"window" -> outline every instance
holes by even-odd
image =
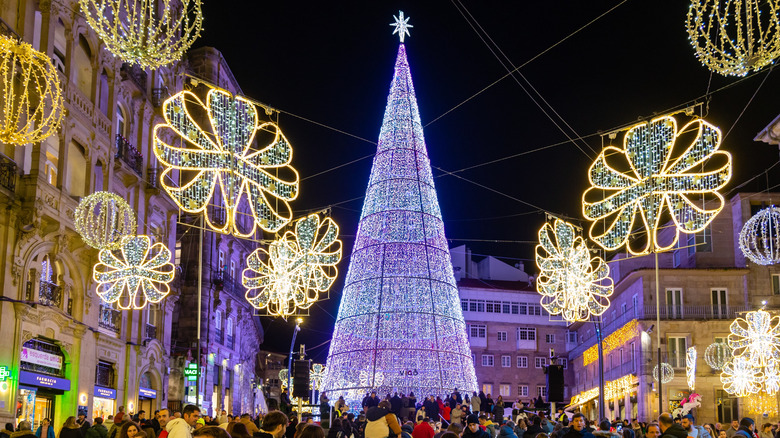
[[[231,260],[230,263],[230,276],[232,280],[236,280],[236,264],[235,260]]]
[[[476,365],[477,361],[476,363],[476,355],[474,354],[471,355],[472,359],[472,363]]]
[[[547,398],[546,397],[547,395],[546,390],[546,386],[537,386],[537,397]]]
[[[475,338],[486,338],[486,325],[474,324],[472,324],[468,327],[470,327],[470,337]]]
[[[482,366],[489,367],[493,367],[494,365],[494,357],[491,353],[491,355],[483,354],[481,357],[482,362]]]
[[[219,250],[218,255],[218,268],[221,272],[224,269],[225,265],[225,256],[223,251],[221,250]]]
[[[546,358],[542,357],[536,357],[535,360],[535,368],[540,369],[545,367],[546,365]]]
[[[667,317],[675,319],[683,319],[682,294],[682,289],[667,289],[666,292]]]
[[[528,357],[526,356],[517,356],[516,363],[517,368],[527,368],[528,366]]]
[[[712,252],[712,238],[711,229],[709,226],[700,233],[695,233],[696,252]]]
[[[681,256],[679,247],[681,244],[679,240],[678,243],[678,248],[674,250],[673,255],[673,267],[679,267],[681,262]]]
[[[687,253],[689,257],[695,254],[696,250],[696,241],[695,234],[689,234],[687,237]]]
[[[636,371],[636,343],[631,341],[630,346],[630,358],[632,366],[633,367],[631,367],[633,371]]]
[[[175,262],[174,265],[176,266],[180,266],[181,261],[182,247],[182,243],[180,240],[175,242],[175,253],[174,258]]]
[[[568,343],[572,343],[576,344],[577,342],[577,332],[575,331],[567,331],[566,334],[566,342]]]
[[[485,383],[482,385],[482,389],[485,394],[492,394],[492,383]]]
[[[517,315],[518,313],[519,315],[519,303],[515,302],[511,303],[511,314]],[[779,294],[780,294],[780,292],[776,292]]]
[[[627,310],[627,305],[626,303],[622,303],[621,306],[621,315],[625,314]]]
[[[509,314],[510,314],[510,303],[508,302],[502,302],[502,313]]]
[[[522,315],[526,315],[527,313],[527,304],[525,303],[518,303],[519,309],[519,314]]]
[[[215,327],[217,330],[221,330],[222,326],[222,314],[220,311],[216,311],[218,312],[215,312]]]
[[[533,304],[529,304],[527,305],[528,309],[528,315],[534,315],[538,316],[542,315],[542,312],[541,305]]]
[[[462,311],[469,311],[469,303],[467,299],[461,299],[461,307]]]
[[[551,344],[555,343],[555,335],[553,334],[547,334],[545,335],[546,343]]]
[[[114,388],[115,384],[115,375],[114,371],[113,364],[105,361],[99,360],[96,369],[96,373],[95,384],[99,386],[110,388]]]
[[[620,348],[619,352],[620,362],[618,362],[622,365],[625,361],[624,353],[624,349],[622,348]]]
[[[499,387],[499,393],[501,396],[505,398],[510,396],[511,394],[511,388],[510,384],[506,384],[502,383]]]
[[[525,340],[536,341],[536,328],[529,328],[519,327],[517,331],[518,340]]]
[[[501,357],[501,361],[502,367],[507,368],[511,367],[511,356],[509,355],[502,355]]]
[[[528,395],[528,385],[518,385],[518,396],[521,397],[527,397]]]
[[[498,331],[497,334],[497,340],[500,341],[507,341],[507,332],[505,331]]]
[[[564,358],[558,358],[558,363],[563,366],[563,369],[568,369],[568,359]]]
[[[685,337],[668,337],[668,357],[670,365],[674,368],[684,368],[686,365],[685,358],[686,360],[687,341]]]
[[[483,300],[469,300],[469,311],[476,312],[484,312],[485,310],[485,301]]]
[[[632,297],[633,315],[635,318],[639,316],[638,313],[638,297],[636,294]]]
[[[772,274],[772,282],[773,294],[776,295],[780,295],[780,274]]]
[[[727,318],[727,291],[724,289],[711,289],[711,300],[712,306],[713,318],[719,319],[723,319]]]

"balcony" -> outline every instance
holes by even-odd
[[[145,71],[139,67],[134,65],[131,65],[127,63],[123,63],[120,71],[123,79],[130,79],[145,95],[146,91],[147,79],[147,75]]]
[[[150,190],[159,190],[160,186],[160,177],[162,169],[158,167],[149,167],[147,169],[146,188]]]
[[[157,339],[157,327],[153,325],[149,324],[146,324],[145,329],[145,338],[143,339]]]
[[[226,337],[226,341],[225,346],[231,349],[234,349],[235,341],[235,339],[233,335],[232,334],[228,334]]]
[[[120,311],[114,309],[109,306],[101,305],[99,311],[99,327],[103,328],[116,333],[119,334],[120,330],[121,320],[121,315]]]
[[[45,305],[54,306],[60,308],[62,305],[62,288],[55,284],[49,282],[41,281],[39,291],[39,302]]]
[[[224,344],[224,332],[221,328],[217,328],[215,331],[215,341],[219,343],[220,344]]]
[[[170,95],[167,88],[152,88],[152,103],[155,108],[161,108],[164,102]]]
[[[18,166],[14,161],[4,155],[0,154],[0,185],[12,192],[15,192],[18,170]]]
[[[143,158],[139,151],[133,146],[123,137],[121,135],[117,135],[116,140],[116,150],[115,159],[118,159],[126,163],[139,177],[142,173]]]

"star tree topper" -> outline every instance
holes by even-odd
[[[404,17],[403,11],[399,11],[399,15],[397,16],[394,15],[395,22],[388,25],[396,27],[395,28],[392,35],[398,34],[401,43],[404,43],[405,36],[410,36],[409,28],[414,27],[408,23],[410,17]]]

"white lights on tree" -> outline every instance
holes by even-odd
[[[557,218],[553,225],[547,223],[538,231],[539,243],[536,248],[536,262],[541,274],[537,280],[537,291],[542,295],[541,304],[551,315],[561,315],[567,322],[586,321],[592,316],[601,316],[610,305],[609,297],[613,292],[613,282],[609,275],[609,266],[599,257],[591,257],[590,252],[583,238],[575,235],[574,226]]]
[[[147,302],[158,303],[171,292],[168,284],[174,279],[174,265],[170,263],[171,253],[166,246],[161,243],[152,244],[149,236],[127,236],[122,239],[119,250],[101,250],[98,255],[99,261],[93,268],[93,278],[98,284],[97,293],[104,302],[111,303],[117,303],[118,307],[125,310],[145,308]]]
[[[607,250],[617,250],[624,245],[631,254],[640,255],[671,249],[677,242],[680,232],[691,234],[699,232],[709,225],[724,206],[724,198],[718,191],[728,183],[732,173],[731,157],[727,152],[718,150],[721,144],[721,133],[718,128],[701,119],[694,120],[678,130],[676,118],[664,116],[634,126],[627,131],[622,148],[606,146],[589,169],[590,186],[583,195],[583,214],[592,224],[590,230],[590,238]],[[659,234],[667,216],[674,223],[673,238],[668,242],[659,242]],[[692,141],[677,140],[683,135],[693,137]]]
[[[780,262],[780,223],[780,210],[773,205],[760,211],[747,221],[740,232],[739,239],[740,248],[744,255],[753,262],[760,265],[771,265]]]
[[[693,347],[689,347],[686,352],[686,379],[688,386],[691,391],[694,391],[695,387],[696,370],[697,354],[697,350]]]
[[[732,352],[729,346],[724,342],[717,342],[709,345],[705,351],[704,358],[708,365],[715,370],[721,370],[732,356]]]
[[[342,251],[342,244],[338,237],[339,228],[330,217],[322,221],[316,213],[296,221],[295,232],[288,231],[283,236],[272,243],[267,250],[260,248],[254,251],[247,259],[248,268],[243,271],[242,282],[247,289],[246,298],[253,307],[266,310],[268,314],[285,318],[294,314],[299,309],[309,309],[319,298],[319,294],[328,291],[337,277],[338,272],[336,266],[341,259]]]
[[[201,0],[79,0],[81,9],[88,23],[105,44],[107,50],[127,63],[153,69],[167,65],[182,58],[183,54],[188,50],[200,34],[203,18],[201,8]]]
[[[660,381],[664,384],[669,383],[674,377],[674,370],[669,363],[663,362],[661,364],[662,376],[661,374],[662,380]],[[653,369],[653,376],[654,380],[658,381],[659,379],[658,364]]]
[[[743,76],[751,71],[756,71],[774,62],[780,54],[780,3],[776,0],[691,0],[686,23],[689,39],[699,60],[711,70],[725,76]]]
[[[256,105],[241,96],[234,97],[225,91],[213,88],[208,91],[205,104],[192,92],[182,91],[166,100],[163,105],[163,113],[166,123],[157,125],[154,130],[154,153],[163,167],[160,184],[182,210],[189,213],[204,215],[206,224],[216,232],[250,238],[258,228],[270,232],[276,232],[291,220],[292,213],[289,202],[298,196],[299,175],[291,166],[292,148],[277,125],[271,122],[259,123]],[[208,114],[209,129],[203,129],[192,114]],[[267,145],[258,145],[260,133],[272,137]],[[167,133],[178,145],[166,143]],[[239,220],[242,215],[248,220]]]
[[[370,176],[330,347],[323,387],[332,400],[342,395],[350,406],[357,407],[368,391],[375,390],[380,394],[396,392],[408,394],[445,396],[458,388],[463,394],[478,391],[472,358],[443,224],[407,58],[405,46],[401,44]]]
[[[82,199],[79,203],[74,213],[74,226],[77,232],[81,235],[84,242],[96,249],[118,249],[124,237],[136,233],[136,219],[134,211],[124,199],[113,193],[98,191]]]

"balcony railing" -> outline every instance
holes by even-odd
[[[127,64],[129,63],[123,63],[120,70],[123,74],[125,76],[131,79],[144,93],[146,92],[147,76],[146,72],[138,66]]]
[[[167,88],[152,88],[152,102],[154,107],[158,108],[162,107],[164,102],[170,95]]]
[[[57,307],[61,307],[62,303],[62,288],[55,284],[48,282],[41,281],[39,289],[39,299],[40,303]]]
[[[116,153],[115,158],[121,160],[130,166],[138,175],[142,175],[142,170],[143,158],[139,151],[133,146],[123,137],[121,135],[117,135],[116,140]]]
[[[121,316],[120,311],[114,309],[108,306],[101,305],[99,315],[99,327],[118,333],[120,332]]]
[[[12,192],[15,190],[16,182],[17,181],[18,167],[14,161],[7,157],[0,154],[0,185]]]
[[[157,339],[157,327],[153,325],[149,324],[146,324],[145,329],[145,339]]]
[[[218,343],[223,344],[224,344],[224,331],[221,329],[216,329],[215,332],[215,339]]]

